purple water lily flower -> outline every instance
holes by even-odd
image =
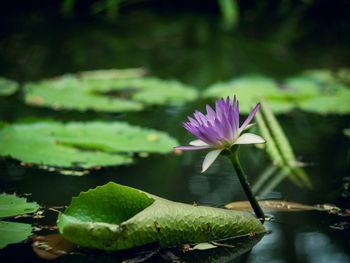
[[[224,149],[230,149],[233,145],[244,144],[252,144],[265,143],[265,140],[260,136],[250,133],[242,133],[253,125],[250,123],[260,107],[260,103],[256,105],[241,126],[239,126],[239,107],[236,97],[235,95],[232,104],[229,96],[226,100],[222,98],[216,101],[216,112],[208,105],[206,105],[207,114],[205,115],[196,110],[194,114],[194,118],[188,117],[188,122],[183,123],[184,128],[198,138],[198,139],[188,143],[192,146],[181,146],[175,147],[175,149],[182,150],[191,150],[214,149],[206,155],[202,165],[202,173],[206,171]]]

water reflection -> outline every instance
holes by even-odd
[[[346,252],[347,248],[340,246],[338,241],[335,241],[333,237],[335,233],[329,229],[327,217],[317,213],[309,212],[299,212],[295,213],[274,213],[275,220],[266,224],[267,229],[272,232],[265,236],[262,241],[255,246],[248,261],[253,263],[262,262],[298,262],[323,263],[330,262],[341,263],[350,262],[350,257]],[[348,238],[350,231],[340,233],[341,238]],[[319,227],[313,224],[316,219],[320,223]]]
[[[294,242],[296,247],[297,253],[300,258],[304,258],[307,262],[314,263],[325,263],[332,262],[337,263],[350,262],[350,257],[344,254],[344,251],[343,251],[334,245],[334,241],[331,240],[329,236],[319,232],[310,232],[306,233],[298,233]]]

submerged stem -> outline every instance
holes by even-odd
[[[247,195],[249,201],[257,217],[264,223],[265,217],[264,213],[254,195],[251,189],[250,185],[244,172],[242,167],[241,166],[238,155],[238,147],[229,151],[229,158],[231,161],[239,179],[242,186],[246,195]]]

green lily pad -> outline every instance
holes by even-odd
[[[119,185],[111,182],[82,193],[77,197],[73,198],[71,203],[64,213],[59,214],[58,225],[60,233],[69,241],[84,247],[101,249],[106,251],[121,250],[153,243],[158,243],[162,248],[182,244],[201,243],[230,237],[257,234],[262,234],[266,231],[260,221],[248,213],[216,208],[190,205],[167,200],[130,187]]]
[[[39,209],[39,205],[35,202],[27,202],[26,198],[20,198],[15,195],[3,194],[5,193],[1,194],[0,195],[0,218],[6,217],[10,217],[27,213],[32,213]]]
[[[29,124],[19,124],[7,125],[0,130],[0,155],[11,157],[25,163],[35,164],[44,167],[71,168],[83,168],[87,169],[96,167],[118,165],[132,163],[132,153],[169,153],[178,142],[165,133],[149,129],[146,129],[120,122],[109,123],[99,122],[73,122],[64,124],[56,122],[37,122]]]
[[[345,68],[343,68],[335,71],[326,69],[316,69],[308,70],[302,73],[302,76],[304,76],[312,79],[317,81],[323,85],[330,85],[339,84],[350,83],[350,70]]]
[[[295,97],[299,108],[305,111],[322,114],[350,114],[350,106],[349,102],[350,98],[350,91],[347,85],[348,81],[345,75],[350,71],[344,70],[335,71],[325,70],[312,70],[306,71],[299,76],[287,80],[286,85],[296,91],[297,97]]]
[[[179,105],[193,100],[197,98],[197,91],[191,87],[177,81],[163,80],[157,78],[147,77],[113,77],[113,74],[91,72],[89,73],[71,75],[67,75],[54,79],[45,80],[25,85],[25,102],[30,105],[37,106],[43,106],[53,108],[57,110],[63,109],[84,111],[89,110],[109,112],[139,111],[143,109],[147,106],[156,105]]]
[[[18,87],[18,83],[12,80],[10,80],[6,78],[0,77],[0,96],[7,96],[11,95],[17,91]]]
[[[204,97],[211,98],[219,98],[229,96],[237,95],[240,102],[241,112],[246,114],[251,111],[251,107],[263,98],[267,101],[272,111],[277,114],[288,112],[295,108],[299,108],[306,111],[323,114],[350,114],[349,95],[350,97],[348,70],[344,69],[335,72],[327,70],[312,70],[304,72],[297,76],[283,80],[279,85],[270,78],[259,76],[247,76],[236,78],[228,82],[217,83],[209,87],[204,93]]]
[[[290,78],[285,80],[283,84],[284,90],[288,92],[284,95],[288,98],[299,102],[300,101],[306,100],[314,97],[320,95],[320,90],[319,83],[315,81],[315,80],[308,77],[302,77],[298,76],[296,77]]]
[[[277,83],[270,78],[265,77],[261,76],[245,76],[233,80],[228,82],[224,82],[215,84],[209,87],[204,93],[204,97],[211,98],[218,98],[236,95],[239,100],[240,104],[240,112],[247,114],[252,110],[252,108],[262,97],[269,102],[269,104],[273,111],[278,113],[290,111],[294,106],[286,96],[282,90],[278,87]]]
[[[0,249],[1,249],[7,246],[7,245],[17,243],[27,239],[27,237],[31,235],[32,230],[32,226],[29,224],[13,222],[0,221]]]
[[[76,73],[76,74],[80,79],[87,80],[94,80],[113,79],[134,78],[141,77],[145,75],[146,74],[146,70],[142,68],[131,68],[127,69],[108,69],[98,70],[84,71]]]
[[[0,194],[0,218],[10,217],[24,214],[29,213],[33,213],[39,209],[39,205],[34,202],[27,202],[26,198],[21,198],[14,195],[4,194]],[[0,221],[0,249],[5,247],[9,244],[17,243],[26,239],[31,234],[32,230],[31,224],[27,224],[14,222]]]
[[[344,134],[349,137],[350,137],[350,128],[344,130]]]
[[[303,101],[299,105],[301,109],[310,112],[322,114],[350,114],[350,89],[343,87],[344,88],[339,88],[334,92],[330,94],[321,95],[308,100]]]

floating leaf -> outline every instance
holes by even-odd
[[[330,94],[321,95],[308,100],[304,101],[300,103],[300,109],[310,112],[322,114],[350,114],[350,88],[340,87],[337,90]]]
[[[207,89],[204,93],[204,97],[211,98],[218,98],[236,95],[239,99],[240,103],[240,111],[244,113],[250,113],[252,105],[255,105],[257,101],[259,101],[261,97],[264,97],[269,103],[274,111],[279,112],[283,112],[290,111],[294,106],[288,101],[284,100],[284,96],[282,92],[279,88],[276,82],[269,78],[261,76],[256,76],[246,76],[238,78],[228,82],[223,82],[214,84]]]
[[[7,96],[11,95],[17,91],[18,87],[18,83],[12,80],[7,79],[2,77],[0,77],[0,96]]]
[[[282,200],[266,200],[262,201],[259,201],[259,205],[263,208],[270,211],[281,212],[285,212],[308,211],[319,211],[326,212],[330,214],[335,214],[343,216],[346,216],[346,211],[342,214],[342,209],[332,204],[323,204],[309,205],[293,202]],[[239,201],[237,202],[233,202],[226,205],[225,204],[225,208],[234,210],[243,211],[253,211],[252,207],[248,201]]]
[[[281,200],[266,200],[264,201],[258,201],[260,206],[264,209],[272,211],[285,212],[303,211],[314,210],[319,210],[319,209],[313,206],[298,203]],[[251,204],[247,201],[241,201],[237,202],[233,202],[229,204],[225,205],[225,208],[230,209],[242,211],[252,211]]]
[[[286,91],[285,96],[291,100],[293,100],[297,103],[314,97],[320,95],[321,90],[320,85],[317,81],[308,77],[302,76],[296,76],[298,77],[289,78],[284,81],[282,85],[283,85],[283,90]]]
[[[32,213],[36,211],[39,207],[37,203],[33,202],[27,202],[26,198],[20,198],[14,195],[4,194],[0,194],[0,218],[8,217],[25,214],[26,213]],[[5,247],[9,244],[16,243],[26,239],[32,232],[32,228],[30,224],[19,223],[15,222],[0,221],[0,249]]]
[[[95,168],[93,167],[127,164],[132,162],[132,153],[144,152],[149,153],[169,153],[178,142],[163,132],[132,126],[126,123],[118,122],[111,123],[97,122],[73,122],[64,124],[56,122],[38,122],[29,124],[18,124],[8,125],[0,130],[0,155],[4,156],[8,156],[26,163],[35,164],[43,167],[48,166],[67,168]],[[157,140],[148,140],[149,136],[157,137]]]
[[[22,223],[12,222],[0,221],[0,249],[5,247],[10,244],[17,243],[24,240],[30,235],[31,235],[32,229],[31,225]]]
[[[344,134],[349,137],[350,137],[350,128],[344,130]]]
[[[50,107],[56,110],[64,109],[84,111],[89,110],[93,110],[110,112],[137,111],[143,109],[143,105],[138,102],[121,98],[123,96],[129,92],[133,92],[133,90],[127,87],[119,89],[119,97],[108,96],[91,92],[95,89],[87,86],[88,80],[86,83],[72,76],[63,76],[63,77],[51,80],[44,80],[39,82],[26,84],[25,87],[25,102],[30,105],[35,106],[43,106]],[[109,83],[106,83],[106,87],[109,87]]]
[[[64,239],[62,235],[58,234],[50,234],[52,235],[34,237],[34,242],[32,246],[34,252],[41,258],[47,260],[53,260],[74,250],[75,246],[69,242]]]
[[[299,93],[312,90],[309,99],[299,101],[298,106],[303,110],[316,113],[325,114],[350,114],[350,108],[349,102],[350,98],[349,81],[348,73],[349,75],[349,70],[344,69],[336,71],[326,70],[324,69],[320,70],[310,70],[303,72],[300,78],[306,83],[310,83],[304,86],[301,82],[293,84],[295,88],[297,88]],[[297,76],[294,80],[298,80]]]
[[[32,83],[25,85],[25,99],[26,103],[34,106],[44,106],[53,108],[57,110],[62,109],[76,110],[83,111],[90,110],[110,112],[137,111],[142,110],[145,106],[156,105],[179,105],[197,98],[197,91],[191,87],[183,84],[177,81],[163,80],[157,78],[147,77],[136,77],[138,72],[130,71],[125,71],[121,76],[114,71],[97,71],[77,73],[76,75],[65,75],[58,78]]]
[[[302,76],[304,76],[319,82],[321,85],[332,86],[335,84],[350,84],[350,70],[345,68],[341,68],[343,69],[336,70],[336,71],[324,69],[318,69],[308,70],[302,73]]]
[[[196,245],[192,248],[195,250],[206,250],[216,248],[218,247],[210,243],[200,243]]]
[[[112,183],[81,193],[78,197],[73,198],[71,203],[64,213],[60,214],[58,220],[58,226],[61,233],[67,240],[83,247],[96,248],[108,251],[121,250],[153,243],[158,243],[162,248],[176,245],[206,242],[236,236],[248,235],[250,233],[261,234],[265,232],[263,225],[258,220],[248,213],[208,207],[196,206],[174,202],[149,194],[136,189]]]
[[[10,217],[23,214],[29,213],[33,213],[39,209],[39,205],[35,202],[27,202],[27,198],[20,198],[15,195],[3,194],[0,194],[0,218],[6,217]]]
[[[320,70],[313,70],[304,72],[298,76],[286,79],[278,83],[270,78],[259,76],[245,76],[237,78],[227,82],[217,83],[209,87],[204,93],[204,97],[215,98],[237,95],[241,103],[241,111],[245,113],[250,113],[250,107],[262,98],[266,100],[269,104],[271,109],[274,113],[284,113],[296,108],[311,112],[325,114],[350,114],[350,104],[348,103],[350,99],[349,78],[349,70],[343,69],[338,71]]]
[[[250,235],[249,237],[228,239],[223,241],[225,243],[211,242],[218,247],[214,249],[202,250],[194,250],[190,253],[185,253],[180,256],[182,262],[237,262],[237,259],[240,256],[251,250],[261,238],[261,236]],[[240,262],[239,258],[238,262]]]
[[[127,69],[114,69],[98,70],[86,71],[78,72],[77,75],[80,79],[87,80],[97,80],[112,79],[133,78],[141,77],[145,75],[146,73],[145,69],[141,68],[131,68]]]

